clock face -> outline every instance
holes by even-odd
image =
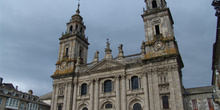
[[[66,62],[62,62],[61,66],[61,70],[68,68],[67,67],[67,63]]]
[[[163,48],[163,43],[160,41],[156,41],[158,42],[155,42],[154,46],[154,50],[157,51]]]

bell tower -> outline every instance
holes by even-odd
[[[142,16],[144,22],[145,30],[145,39],[146,41],[145,46],[146,56],[145,54],[145,59],[150,59],[162,56],[176,55],[179,54],[177,45],[175,40],[173,28],[173,24],[174,24],[169,8],[167,8],[166,1],[164,0],[145,0],[147,8],[147,9]]]
[[[146,42],[143,42],[141,49],[142,49],[142,56],[141,54],[142,59],[145,64],[143,69],[148,69],[147,73],[147,77],[152,79],[148,82],[149,92],[149,106],[147,110],[184,110],[184,106],[183,97],[184,88],[182,82],[182,75],[181,70],[184,66],[179,52],[177,43],[175,40],[173,25],[174,23],[169,8],[168,8],[165,0],[145,0],[147,10],[144,10],[142,17],[144,22],[145,32],[145,38]],[[153,97],[150,96],[153,95]]]
[[[74,87],[76,87],[76,83],[75,85],[76,79],[75,68],[77,64],[85,64],[87,63],[87,59],[88,45],[89,45],[88,40],[85,36],[85,31],[86,27],[84,24],[83,19],[80,15],[79,4],[78,5],[78,9],[76,10],[76,14],[73,15],[70,20],[67,24],[67,28],[66,30],[59,39],[60,41],[59,45],[60,44],[58,60],[56,64],[56,70],[52,76],[53,80],[53,90],[51,106],[51,110],[72,110],[73,94],[75,91]]]
[[[146,4],[148,10],[156,8],[166,8],[166,1],[164,0],[145,0]]]
[[[60,46],[58,60],[56,64],[56,70],[54,74],[54,75],[59,74],[63,74],[72,73],[74,70],[74,66],[78,58],[79,59],[80,59],[78,63],[82,64],[86,64],[87,63],[87,59],[88,45],[89,45],[88,40],[85,36],[85,31],[86,27],[83,22],[83,18],[79,15],[80,13],[79,7],[80,5],[78,3],[78,9],[76,10],[76,14],[73,15],[70,20],[67,24],[67,28],[65,32],[66,33],[62,33],[62,37],[58,40],[60,40]]]

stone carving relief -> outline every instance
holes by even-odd
[[[101,70],[109,68],[119,67],[123,65],[124,64],[117,63],[119,62],[114,62],[106,60],[106,61],[101,62],[90,69],[93,71],[100,70]]]
[[[166,71],[164,72],[158,72],[158,79],[159,77],[158,81],[159,79],[159,84],[161,84],[168,83],[167,78],[167,72]]]
[[[64,94],[65,89],[65,85],[63,84],[62,83],[59,87],[59,96],[63,96]]]
[[[161,23],[161,19],[159,18],[154,18],[156,19],[152,19],[152,21],[153,25],[160,24]]]
[[[166,84],[159,84],[159,87],[160,93],[169,93],[169,84],[168,83]]]

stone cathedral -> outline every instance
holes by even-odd
[[[139,44],[133,44],[136,45],[140,45],[140,52],[132,55],[124,56],[123,45],[119,45],[118,50],[118,54],[116,58],[112,57],[110,44],[107,40],[104,59],[99,60],[99,51],[95,52],[93,61],[91,63],[87,63],[87,59],[89,42],[85,35],[85,31],[86,27],[83,22],[83,18],[80,16],[79,5],[75,15],[71,16],[71,20],[67,23],[67,28],[60,38],[60,46],[58,60],[56,64],[56,70],[52,76],[53,80],[53,89],[51,106],[51,110],[184,110],[184,96],[183,98],[184,89],[182,82],[182,76],[181,69],[184,66],[179,52],[177,43],[175,40],[173,25],[174,23],[169,8],[168,8],[165,0],[145,0],[146,6],[147,8],[142,15],[145,29],[145,41]]]

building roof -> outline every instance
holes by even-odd
[[[9,89],[10,90],[15,89],[12,83],[2,83],[4,84],[0,85],[1,89],[3,87]]]
[[[40,100],[46,100],[50,99],[51,101],[52,97],[52,92],[50,92],[46,94],[39,97]]]
[[[39,97],[31,94],[30,93],[26,93],[21,91],[19,91],[15,88],[14,88],[13,84],[9,83],[2,83],[4,84],[0,85],[0,96],[12,98],[18,99],[23,101],[32,102],[47,106],[49,106],[47,107],[51,106],[39,100]]]
[[[206,87],[201,87],[191,88],[185,89],[185,95],[192,95],[199,94],[212,93],[213,92],[213,88],[215,87],[212,86],[204,86]]]

